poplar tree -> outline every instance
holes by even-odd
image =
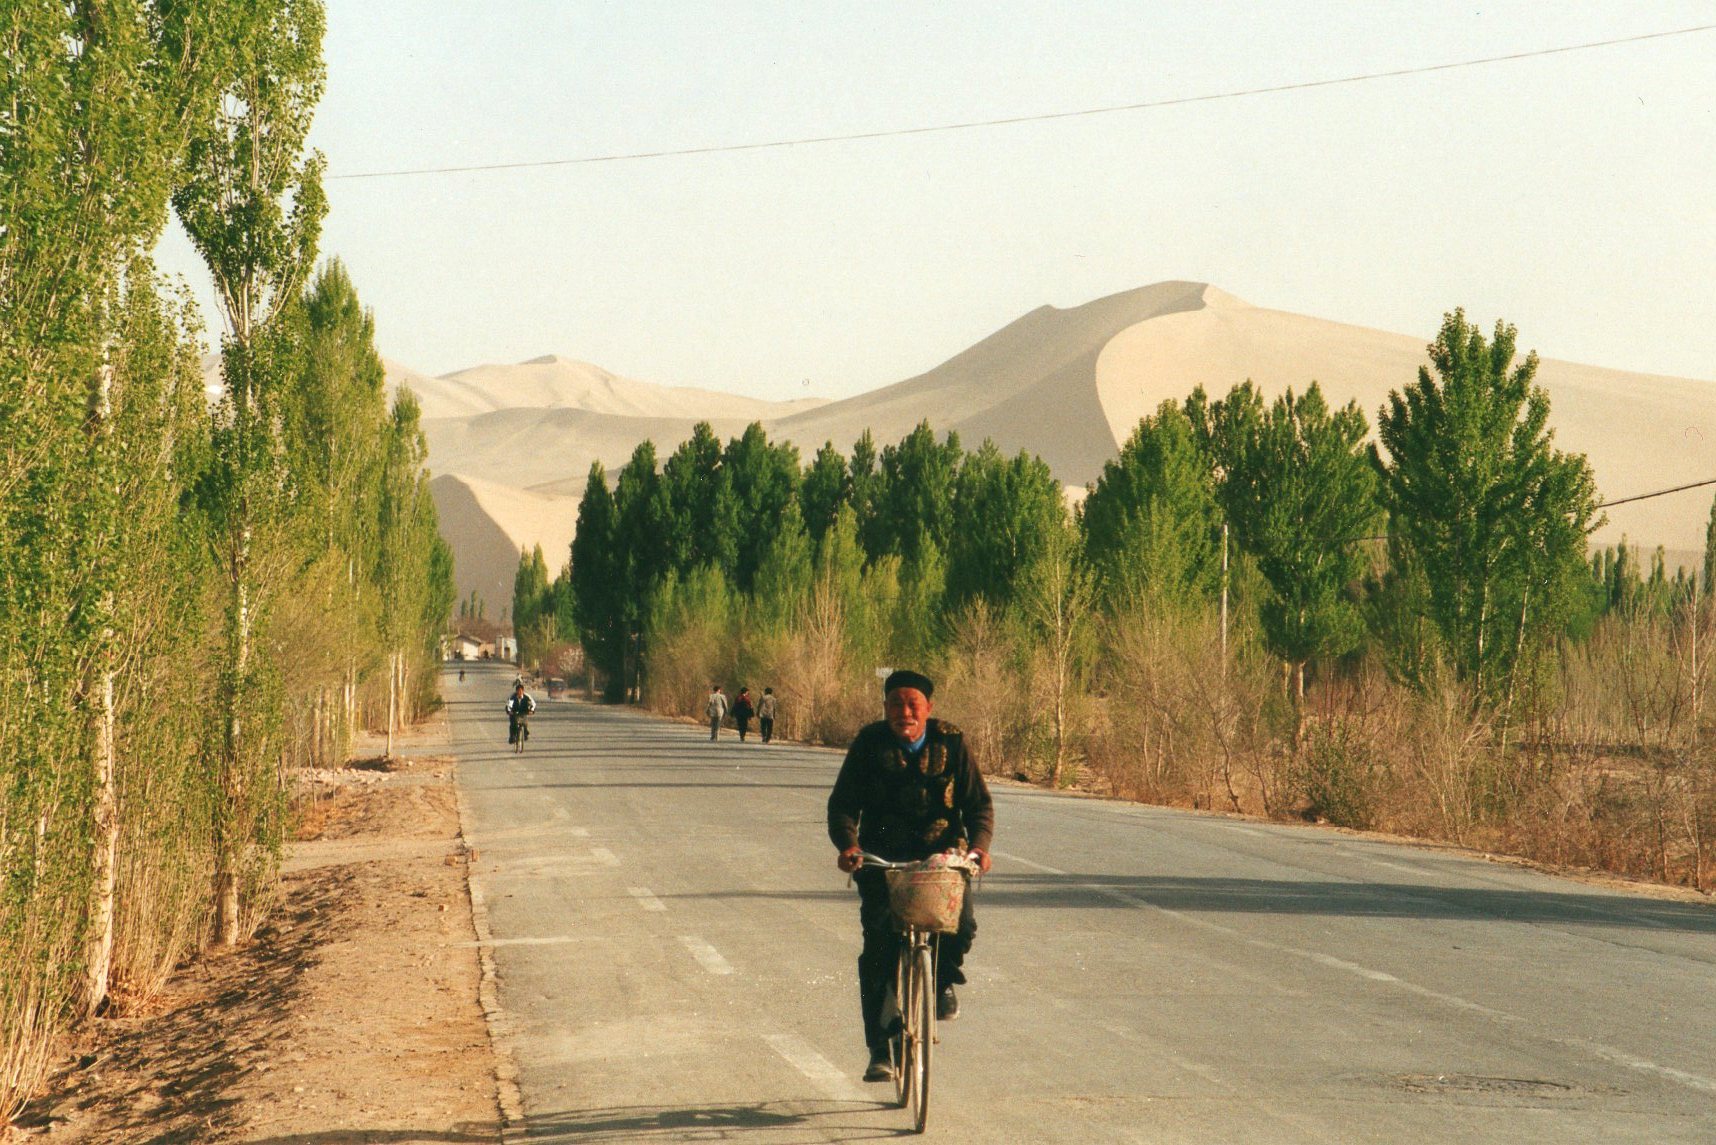
[[[619,700],[624,693],[623,658],[626,637],[622,555],[617,545],[617,518],[604,467],[596,461],[591,468],[579,509],[571,551],[570,588],[581,642],[590,663],[605,674],[605,694],[609,700]]]
[[[1303,697],[1307,661],[1343,655],[1358,646],[1364,635],[1363,618],[1353,592],[1367,568],[1362,545],[1378,518],[1377,479],[1365,447],[1368,425],[1356,402],[1331,412],[1315,381],[1301,398],[1290,390],[1266,409],[1256,388],[1247,382],[1210,407],[1208,432],[1221,473],[1219,496],[1239,546],[1253,557],[1268,589],[1259,614],[1268,650],[1288,663],[1296,697]]]
[[[992,441],[986,440],[976,452],[964,456],[952,493],[951,518],[958,525],[949,531],[946,573],[946,608],[952,613],[979,598],[1003,610],[1015,596],[1019,580],[1041,555],[1051,530],[1060,526],[1066,515],[1061,487],[1044,461],[1022,451],[1012,459],[1006,459]]]
[[[1378,443],[1372,450],[1389,519],[1389,543],[1394,559],[1422,570],[1427,582],[1429,608],[1445,652],[1459,676],[1470,683],[1481,704],[1510,700],[1521,656],[1562,630],[1575,604],[1577,583],[1584,577],[1587,538],[1601,522],[1593,476],[1585,457],[1555,450],[1549,424],[1550,398],[1534,381],[1538,360],[1534,352],[1515,364],[1516,329],[1499,321],[1490,340],[1457,309],[1446,317],[1415,384],[1393,392],[1379,414]]]
[[[1707,527],[1705,547],[1702,568],[1704,590],[1707,594],[1712,591],[1713,583],[1712,577],[1716,575],[1716,500],[1713,500]]]
[[[538,662],[552,641],[557,629],[545,557],[538,543],[529,553],[521,551],[519,564],[515,574],[511,609],[514,631],[519,643],[520,662]]]
[[[1177,609],[1202,604],[1219,589],[1221,561],[1220,534],[1221,513],[1216,499],[1213,460],[1196,435],[1193,422],[1178,405],[1165,401],[1154,414],[1141,420],[1115,458],[1108,462],[1083,503],[1081,518],[1086,556],[1100,591],[1110,607],[1145,602]]]
[[[196,123],[173,201],[174,211],[211,273],[228,329],[222,348],[222,390],[209,495],[219,529],[228,586],[228,617],[220,702],[222,737],[213,768],[225,805],[217,832],[216,931],[221,942],[234,945],[240,936],[240,886],[256,843],[268,843],[279,826],[278,785],[266,784],[267,737],[278,710],[256,658],[256,635],[268,605],[255,561],[259,532],[276,524],[281,506],[280,389],[291,370],[289,337],[278,320],[312,267],[325,208],[320,154],[304,155],[304,142],[326,78],[320,51],[325,18],[319,0],[280,0],[239,7],[219,38],[227,58],[217,112]]]
[[[627,642],[623,649],[636,659],[644,657],[643,640],[647,637],[645,619],[649,614],[653,597],[673,568],[671,545],[673,514],[665,481],[657,471],[655,445],[647,440],[639,444],[617,477],[614,495],[616,564],[619,569],[622,623]],[[635,662],[631,665],[633,678],[641,674],[641,664]]]
[[[1020,586],[1015,606],[1041,657],[1043,670],[1039,674],[1048,693],[1046,715],[1051,743],[1049,782],[1058,787],[1064,778],[1072,729],[1070,703],[1083,678],[1090,653],[1095,584],[1082,559],[1077,531],[1063,516],[1047,532],[1044,545]]]
[[[300,526],[311,538],[326,596],[323,623],[334,631],[315,705],[314,756],[319,764],[344,758],[357,717],[358,688],[364,669],[359,653],[376,643],[379,602],[371,554],[378,541],[384,438],[389,415],[384,365],[374,344],[374,317],[362,304],[344,264],[335,258],[324,263],[293,314],[298,345],[292,382],[280,392],[282,450],[292,476],[292,497]]]
[[[702,563],[711,563],[730,574],[736,558],[735,518],[731,482],[722,472],[722,448],[709,423],[700,421],[663,465],[662,476],[671,512],[671,555],[673,567],[682,574]]]
[[[750,591],[771,534],[778,525],[787,504],[796,500],[800,478],[799,457],[796,447],[788,443],[771,443],[760,423],[751,423],[740,437],[732,439],[724,452],[721,465],[727,477],[733,501],[734,560],[733,584],[741,593]]]
[[[886,446],[881,450],[872,531],[866,542],[871,560],[893,553],[909,562],[921,559],[928,544],[945,553],[949,539],[954,482],[963,453],[957,433],[950,432],[940,443],[926,420],[896,445]]]
[[[805,472],[800,487],[800,503],[802,520],[813,544],[817,544],[832,525],[840,507],[850,503],[852,495],[852,481],[845,459],[830,441],[822,446]]]
[[[814,546],[804,525],[798,501],[788,500],[779,519],[769,530],[756,575],[753,596],[759,626],[763,631],[777,634],[786,630],[802,616],[811,586]]]
[[[113,950],[125,784],[139,772],[124,760],[128,687],[120,673],[140,659],[137,608],[158,606],[163,594],[148,580],[182,569],[139,564],[140,550],[177,532],[170,511],[180,491],[175,435],[181,414],[202,414],[181,400],[186,328],[161,298],[146,256],[164,222],[172,171],[184,146],[184,124],[207,111],[213,92],[209,30],[230,17],[230,6],[71,1],[0,8],[0,482],[0,725],[10,729],[0,759],[0,1058],[0,1123],[17,1106],[47,1058],[34,1050],[77,1005],[93,1010],[106,995]]]
[[[885,550],[885,541],[877,535],[881,479],[878,470],[878,455],[872,432],[867,427],[854,444],[848,462],[848,478],[847,487],[858,537],[869,557],[873,558]]]

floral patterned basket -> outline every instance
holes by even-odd
[[[934,867],[917,866],[909,869],[888,869],[886,875],[891,909],[896,925],[902,929],[911,926],[942,933],[953,933],[957,930],[966,887],[966,876],[959,869],[938,865]]]

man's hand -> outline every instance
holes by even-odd
[[[853,873],[862,866],[862,850],[857,846],[852,846],[840,852],[837,861],[837,865],[842,872]]]
[[[981,849],[972,849],[969,853],[969,857],[978,863],[979,874],[987,874],[992,866],[991,856],[985,851]]]

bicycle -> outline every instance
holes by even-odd
[[[522,754],[524,743],[529,738],[528,715],[521,714],[515,717],[516,726],[513,741],[515,754]]]
[[[928,1117],[932,1048],[936,1041],[935,935],[956,931],[970,876],[978,873],[978,863],[961,854],[938,855],[922,862],[892,862],[866,852],[861,854],[861,865],[882,868],[888,881],[890,905],[902,939],[891,998],[899,1019],[889,1044],[898,1104],[908,1110],[915,1132],[924,1133]]]

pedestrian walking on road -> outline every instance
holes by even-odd
[[[732,712],[741,743],[745,741],[750,721],[755,713],[754,707],[747,688],[743,686],[733,702]]]
[[[710,738],[713,742],[718,738],[718,734],[721,724],[728,712],[728,700],[722,692],[721,685],[712,685],[712,690],[707,702],[706,715],[710,724]]]
[[[771,687],[765,687],[764,692],[757,704],[757,713],[761,743],[767,744],[771,742],[776,711],[777,701]]]
[[[885,719],[861,728],[849,748],[826,806],[828,834],[838,852],[838,869],[853,874],[859,893],[863,942],[858,964],[861,1011],[870,1060],[865,1081],[887,1080],[893,1076],[881,1012],[889,978],[897,960],[900,939],[892,920],[884,872],[862,864],[864,851],[893,862],[920,861],[949,849],[969,856],[987,873],[994,822],[992,800],[980,770],[958,727],[931,717],[933,683],[920,673],[903,670],[892,673],[884,682]],[[970,893],[966,895],[956,934],[940,936],[936,961],[937,1020],[956,1019],[960,1008],[953,987],[966,981],[961,967],[977,930]]]

